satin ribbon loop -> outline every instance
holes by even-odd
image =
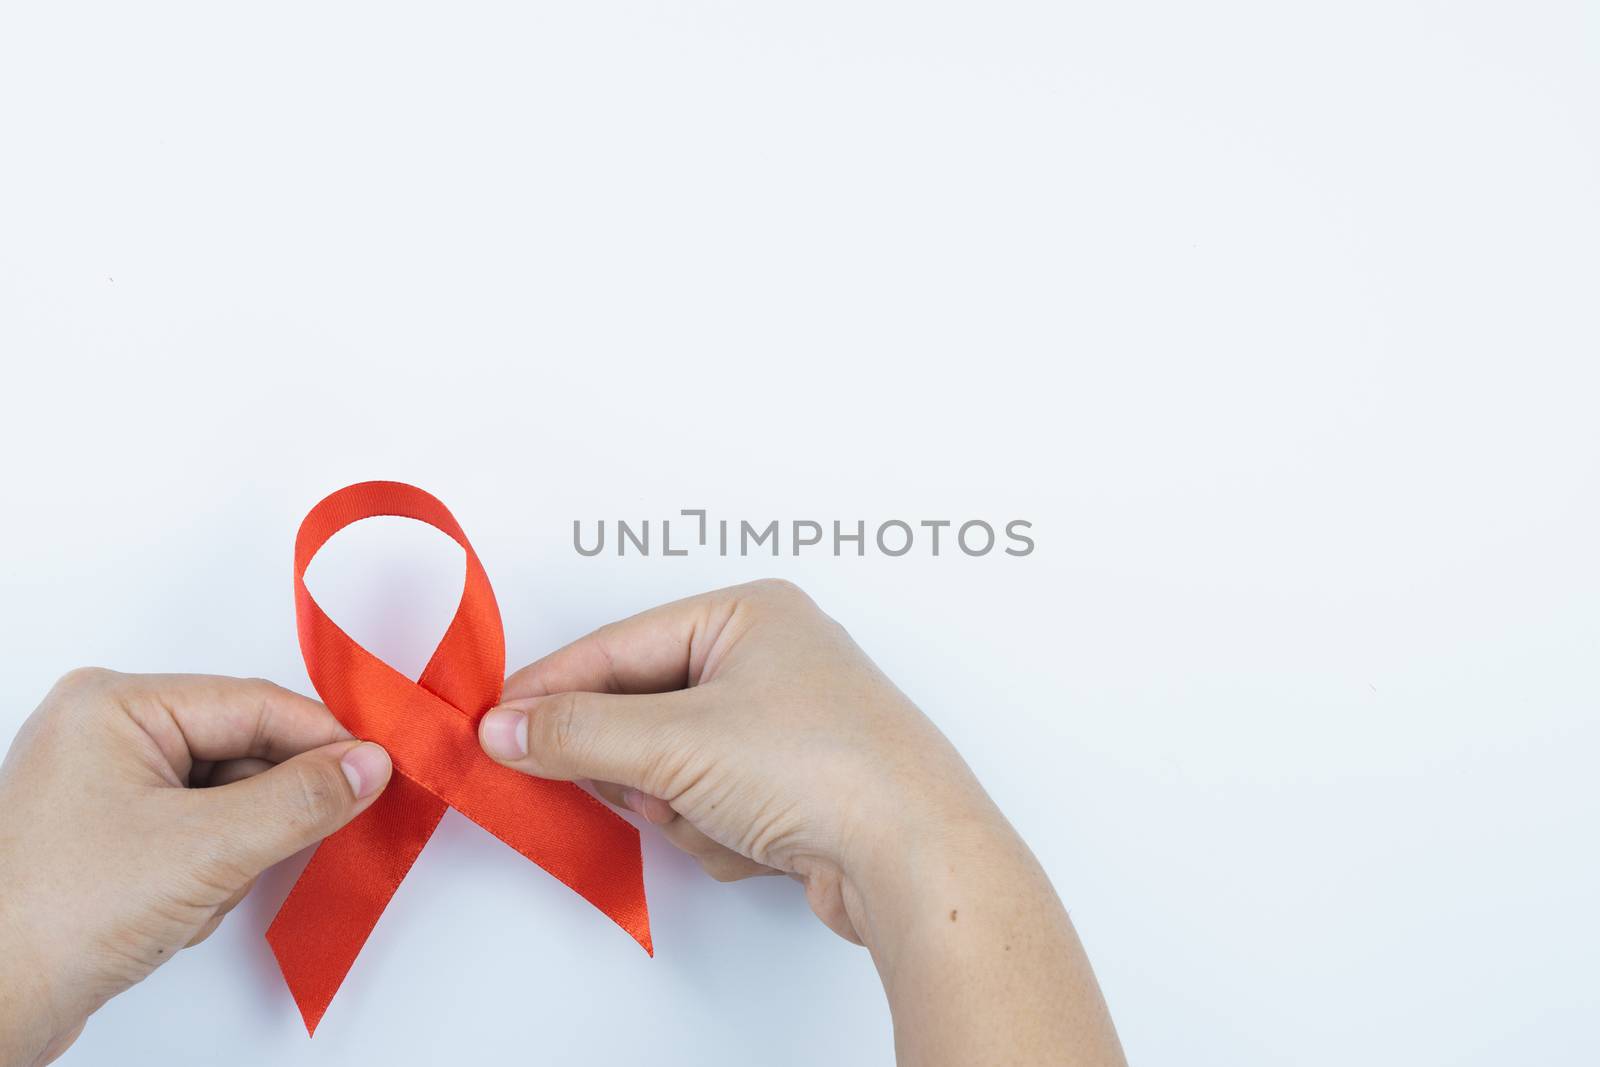
[[[637,829],[575,785],[524,776],[490,760],[477,744],[477,722],[499,699],[504,671],[504,640],[500,614],[487,576],[463,530],[442,503],[421,489],[397,482],[366,482],[340,489],[316,505],[303,521],[295,541],[294,578],[298,634],[309,677],[327,707],[353,735],[385,746],[395,771],[380,799],[317,849],[266,934],[310,1033],[317,1026],[368,936],[448,806],[454,808],[582,895],[653,954]],[[400,516],[428,523],[456,541],[466,553],[466,579],[458,609],[425,669],[415,683],[361,647],[323,612],[305,586],[304,573],[314,555],[333,535],[354,522],[376,516]]]

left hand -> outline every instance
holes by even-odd
[[[378,745],[353,740],[323,705],[264,681],[185,675],[128,675],[88,668],[64,676],[22,727],[0,770],[0,1067],[47,1064],[73,1043],[90,1013],[185,947],[202,942],[249,890],[258,873],[340,828],[369,806],[391,777],[390,757]]]

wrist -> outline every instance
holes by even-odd
[[[18,1067],[34,1063],[49,1044],[52,1034],[48,992],[40,959],[26,938],[18,918],[5,902],[12,894],[0,892],[0,1067]]]
[[[970,788],[922,791],[914,817],[880,822],[881,832],[865,840],[842,865],[851,920],[888,980],[904,946],[961,921],[962,906],[968,906],[969,920],[976,915],[971,904],[1026,888],[1035,892],[1039,881],[1049,888],[1027,848],[986,794],[974,782]]]
[[[902,1063],[959,1064],[1000,1061],[1031,1064],[1068,1062],[1126,1067],[1114,1029],[1083,949],[1049,878],[1015,830],[973,783],[980,802],[952,802],[933,821],[902,825],[900,840],[882,839],[872,858],[858,863],[846,873],[843,897],[852,926],[870,950],[886,992],[894,1021],[897,1056]]]

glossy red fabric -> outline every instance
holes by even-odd
[[[302,522],[294,548],[294,579],[299,640],[310,678],[323,701],[353,735],[385,746],[394,764],[393,779],[372,807],[318,847],[266,934],[309,1032],[313,1032],[378,919],[448,807],[456,809],[575,890],[652,952],[638,832],[633,826],[574,784],[528,777],[500,766],[483,754],[477,742],[477,721],[499,699],[505,670],[502,622],[490,583],[467,538],[448,510],[428,492],[399,482],[367,482],[340,489],[316,505]],[[304,584],[305,569],[320,547],[346,525],[374,516],[403,516],[431,524],[458,542],[466,553],[466,582],[457,612],[421,677],[414,683],[358,645],[319,608]]]

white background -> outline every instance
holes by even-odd
[[[0,453],[5,456],[0,737],[74,664],[264,675],[303,690],[288,569],[297,520],[326,491],[373,476],[410,480],[439,494],[465,524],[500,594],[514,664],[657,601],[772,573],[806,585],[953,738],[1041,857],[1076,918],[1133,1061],[1148,1064],[1593,1064],[1599,1057],[1597,801],[1600,393],[1597,23],[1592,4],[1378,2],[1345,4],[757,3],[7,4],[0,18]],[[218,934],[100,1012],[65,1064],[493,1063],[883,1064],[893,1055],[886,1013],[868,957],[825,932],[787,881],[717,886],[656,839],[646,845],[656,960],[563,887],[453,814],[407,879],[313,1041],[307,1040],[261,935],[296,871],[276,869]],[[572,519],[659,518],[690,506],[735,519],[1032,519],[1040,547],[1030,558],[579,559],[569,545]],[[458,562],[436,535],[396,524],[346,535],[314,575],[336,614],[393,661],[416,668],[452,607]]]

